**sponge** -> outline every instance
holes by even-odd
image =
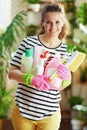
[[[77,51],[73,52],[73,53],[69,60],[67,61],[66,66],[68,66],[68,68],[69,68],[71,72],[75,72],[83,62],[86,56],[86,54],[78,51]]]

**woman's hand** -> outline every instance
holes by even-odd
[[[63,64],[59,64],[61,65],[57,66],[57,72],[59,76],[62,80],[65,80],[70,79],[71,75],[71,73],[68,67]]]

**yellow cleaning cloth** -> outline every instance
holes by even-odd
[[[83,62],[86,56],[86,54],[78,51],[77,51],[73,52],[73,53],[71,57],[66,64],[66,66],[68,66],[70,70],[70,71],[75,72]]]

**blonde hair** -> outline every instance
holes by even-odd
[[[46,13],[51,12],[58,12],[63,14],[64,26],[63,24],[62,31],[60,33],[58,38],[61,40],[65,38],[69,33],[69,23],[66,17],[66,16],[63,4],[59,3],[55,4],[56,3],[52,3],[45,5],[45,6],[42,11],[41,18],[41,22],[43,23],[44,22],[44,18],[46,14]],[[40,30],[39,34],[44,34],[45,32],[45,30],[43,26],[41,26],[41,32]]]

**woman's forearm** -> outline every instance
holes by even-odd
[[[16,69],[12,69],[14,70],[10,70],[8,75],[10,80],[11,79],[18,81],[16,82],[22,82],[23,84],[23,77],[22,79],[24,72],[23,74],[20,70]]]

